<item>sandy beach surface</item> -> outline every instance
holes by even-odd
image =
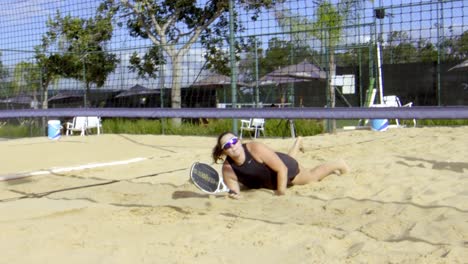
[[[352,169],[346,176],[331,175],[319,183],[289,188],[285,197],[274,196],[271,190],[250,190],[242,193],[243,199],[235,201],[222,195],[212,196],[204,194],[189,182],[189,168],[194,161],[211,163],[210,156],[216,137],[134,135],[64,136],[55,142],[44,137],[0,141],[0,237],[1,263],[299,263],[468,263],[468,127],[393,128],[385,132],[363,131],[349,131],[303,138],[305,151],[298,159],[306,168],[337,159],[345,159]],[[276,150],[286,152],[294,140],[290,138],[258,138]]]

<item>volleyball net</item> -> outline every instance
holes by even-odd
[[[0,119],[17,118],[37,118],[41,117],[52,118],[58,118],[78,116],[90,116],[128,118],[204,118],[223,119],[256,118],[285,119],[392,119],[468,119],[468,107],[462,106],[453,106],[451,107],[415,107],[411,108],[401,107],[377,107],[373,108],[353,107],[319,108],[314,107],[304,108],[257,108],[253,109],[245,108],[220,109],[206,108],[177,109],[165,108],[97,108],[93,109],[77,108],[43,109],[33,110],[29,109],[0,111]]]

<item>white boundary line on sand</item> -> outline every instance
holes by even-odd
[[[17,179],[34,176],[51,174],[56,173],[60,173],[73,171],[80,170],[96,168],[103,167],[128,164],[142,161],[153,158],[151,157],[139,157],[135,158],[126,160],[109,162],[99,163],[94,163],[76,166],[72,167],[54,168],[47,170],[43,170],[28,172],[21,173],[9,175],[0,175],[0,181],[12,180]]]

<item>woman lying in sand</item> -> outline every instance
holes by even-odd
[[[239,182],[246,187],[251,189],[264,188],[275,190],[275,194],[280,195],[284,195],[287,187],[294,185],[302,185],[319,181],[330,174],[335,173],[343,174],[347,172],[349,168],[345,162],[341,160],[320,165],[312,169],[305,168],[298,163],[295,158],[298,152],[303,150],[302,145],[302,138],[298,137],[288,154],[275,152],[265,145],[259,142],[251,142],[242,144],[235,134],[228,132],[224,132],[217,138],[217,143],[212,152],[212,157],[215,163],[223,159],[222,156],[226,156],[223,165],[222,170],[224,182],[235,193],[228,196],[236,199],[240,198],[240,187]]]

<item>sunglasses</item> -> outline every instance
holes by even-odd
[[[226,150],[230,148],[234,145],[237,144],[238,140],[238,138],[236,137],[234,137],[232,138],[222,145],[222,149]]]

